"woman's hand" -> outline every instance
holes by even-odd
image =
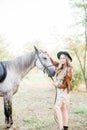
[[[58,69],[62,68],[63,64],[60,62],[59,61]]]

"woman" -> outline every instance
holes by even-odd
[[[52,61],[55,66],[59,66],[57,67],[56,78],[56,82],[54,82],[55,88],[56,86],[57,94],[54,108],[54,116],[57,123],[59,123],[59,126],[60,130],[68,130],[68,108],[69,94],[70,86],[70,82],[72,78],[72,67],[71,65],[72,59],[69,53],[65,51],[59,51],[61,52],[57,53],[57,56],[59,60],[59,63]]]

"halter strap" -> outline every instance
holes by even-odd
[[[48,68],[49,67],[53,66],[54,65],[45,66],[40,57],[39,54],[43,52],[38,53],[37,51],[36,53],[38,58],[44,68],[43,70],[44,74],[46,69],[50,74],[50,72]]]

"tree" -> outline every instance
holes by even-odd
[[[79,15],[83,14],[80,18],[79,20],[82,20],[78,22],[79,24],[76,23],[76,25],[80,25],[81,28],[82,26],[84,30],[83,35],[81,35],[80,34],[80,38],[82,36],[83,39],[82,41],[84,44],[84,48],[83,53],[84,51],[84,57],[82,63],[80,57],[78,53],[78,49],[75,45],[76,41],[71,39],[69,39],[69,41],[73,48],[73,50],[79,62],[83,77],[83,78],[85,82],[86,87],[87,89],[87,0],[70,0],[70,3],[75,6],[72,7],[76,7],[77,10],[79,10],[79,14],[77,15],[81,14]]]

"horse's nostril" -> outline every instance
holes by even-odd
[[[53,73],[53,77],[55,74],[55,70]]]
[[[55,75],[55,71],[50,71],[52,72],[48,74],[49,77],[53,77]]]
[[[55,71],[53,71],[52,76],[56,75],[55,74]]]

